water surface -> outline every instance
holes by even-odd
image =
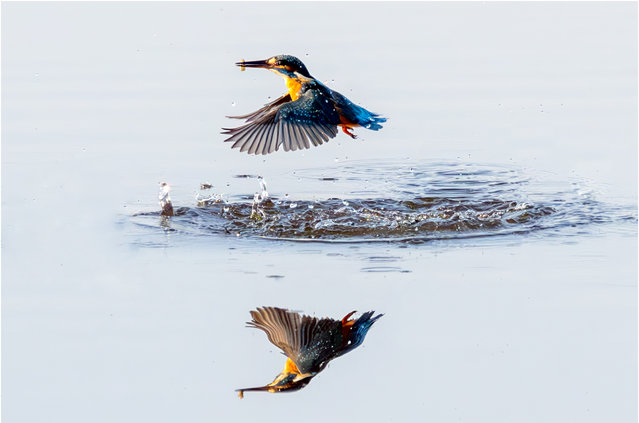
[[[2,2],[2,419],[7,422],[274,421],[294,416],[313,422],[343,420],[379,422],[415,420],[493,422],[637,422],[637,4],[597,2],[350,3]],[[380,132],[357,130],[357,141],[342,134],[319,148],[255,157],[230,149],[219,129],[234,123],[224,117],[250,112],[285,92],[281,79],[263,70],[240,71],[232,63],[286,53],[301,57],[313,75],[362,106],[389,119]],[[357,350],[336,360],[305,389],[291,394],[237,397],[233,389],[270,382],[283,366],[283,358],[262,333],[244,327],[251,309],[264,305],[287,307],[310,315],[340,318],[354,309],[384,313]],[[160,182],[169,182],[177,216],[161,219],[157,201]],[[257,177],[265,179],[269,196],[254,208],[254,195],[262,193]]]
[[[636,223],[635,208],[603,203],[597,200],[585,181],[563,181],[542,180],[542,175],[529,175],[522,169],[462,163],[416,163],[375,161],[346,164],[329,168],[297,170],[298,185],[302,191],[312,190],[313,186],[329,184],[336,190],[346,190],[343,196],[311,199],[297,199],[287,193],[282,197],[269,195],[266,180],[259,175],[235,175],[240,178],[256,179],[260,189],[252,196],[226,198],[212,191],[212,184],[201,184],[202,189],[194,199],[195,205],[178,207],[173,218],[160,218],[159,212],[137,213],[130,217],[133,223],[193,236],[208,235],[248,236],[279,240],[337,242],[395,242],[422,243],[435,240],[475,238],[511,235],[527,236],[546,233],[567,235],[592,230],[588,226],[604,223]],[[145,245],[158,231],[143,232],[140,242]]]

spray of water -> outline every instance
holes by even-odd
[[[372,190],[335,198],[304,200],[269,195],[265,178],[257,177],[259,189],[251,198],[239,197],[232,202],[213,192],[210,183],[205,188],[206,193],[196,194],[197,207],[180,207],[173,211],[169,195],[170,187],[163,183],[160,193],[161,215],[176,215],[170,219],[170,230],[199,234],[227,234],[295,240],[341,242],[381,241],[422,242],[433,240],[530,233],[546,230],[560,230],[620,219],[636,222],[636,211],[604,206],[589,195],[583,195],[583,187],[572,184],[538,183],[522,173],[501,167],[447,165],[420,168],[395,166],[367,168],[361,167],[341,168],[341,173],[330,168],[331,180],[325,179],[326,169],[305,178],[333,186],[337,182],[360,188],[365,185]],[[135,216],[139,224],[145,216],[157,216],[157,213],[141,213]]]
[[[269,197],[267,189],[266,182],[262,176],[258,176],[258,181],[260,186],[261,192],[259,193],[255,192],[252,205],[250,218],[259,221],[263,220],[266,216],[265,212],[261,206]]]
[[[174,216],[174,211],[170,195],[171,186],[163,181],[160,185],[160,190],[158,196],[161,212],[160,214],[163,216]]]

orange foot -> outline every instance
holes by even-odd
[[[345,326],[349,326],[353,324],[355,322],[353,321],[349,321],[349,319],[352,315],[356,313],[356,311],[353,311],[348,314],[342,319],[342,325]]]
[[[344,126],[342,126],[342,128],[343,132],[350,136],[351,138],[356,139],[357,137],[354,133],[350,132],[348,127]]]

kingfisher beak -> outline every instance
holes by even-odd
[[[272,67],[272,64],[267,60],[247,61],[241,60],[243,61],[237,62],[234,64],[242,68],[265,68],[267,69]]]
[[[269,385],[261,387],[245,388],[241,389],[237,389],[234,391],[238,392],[238,396],[239,398],[243,398],[244,396],[244,392],[249,391],[268,391],[270,387]]]
[[[296,391],[305,387],[316,374],[309,374],[300,379],[295,379],[301,375],[293,373],[288,373],[284,371],[278,375],[273,382],[267,385],[259,387],[236,389],[238,393],[239,398],[243,398],[245,392],[256,392],[263,391],[273,393],[287,391]]]

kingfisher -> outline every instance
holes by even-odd
[[[234,64],[243,69],[248,68],[262,68],[267,69],[283,77],[288,91],[283,95],[256,111],[245,115],[227,117],[247,120],[244,124],[235,128],[222,128],[225,135],[231,135],[224,141],[233,143],[232,147],[249,154],[270,154],[282,147],[286,152],[310,148],[327,142],[338,134],[338,128],[355,140],[356,136],[351,130],[357,126],[377,131],[381,128],[386,119],[355,104],[341,94],[331,89],[310,75],[308,70],[299,58],[288,55],[277,55],[265,60],[249,61],[241,61]]]
[[[325,368],[330,361],[352,350],[361,344],[372,324],[384,314],[379,314],[373,317],[374,311],[365,312],[356,320],[351,318],[355,311],[348,314],[340,320],[325,318],[320,319],[277,307],[262,307],[250,312],[253,321],[247,323],[248,327],[258,328],[265,332],[270,342],[282,350],[287,357],[283,371],[270,384],[260,387],[237,389],[238,396],[242,399],[245,391],[264,391],[273,393],[287,391],[295,391],[304,387],[320,372]]]

